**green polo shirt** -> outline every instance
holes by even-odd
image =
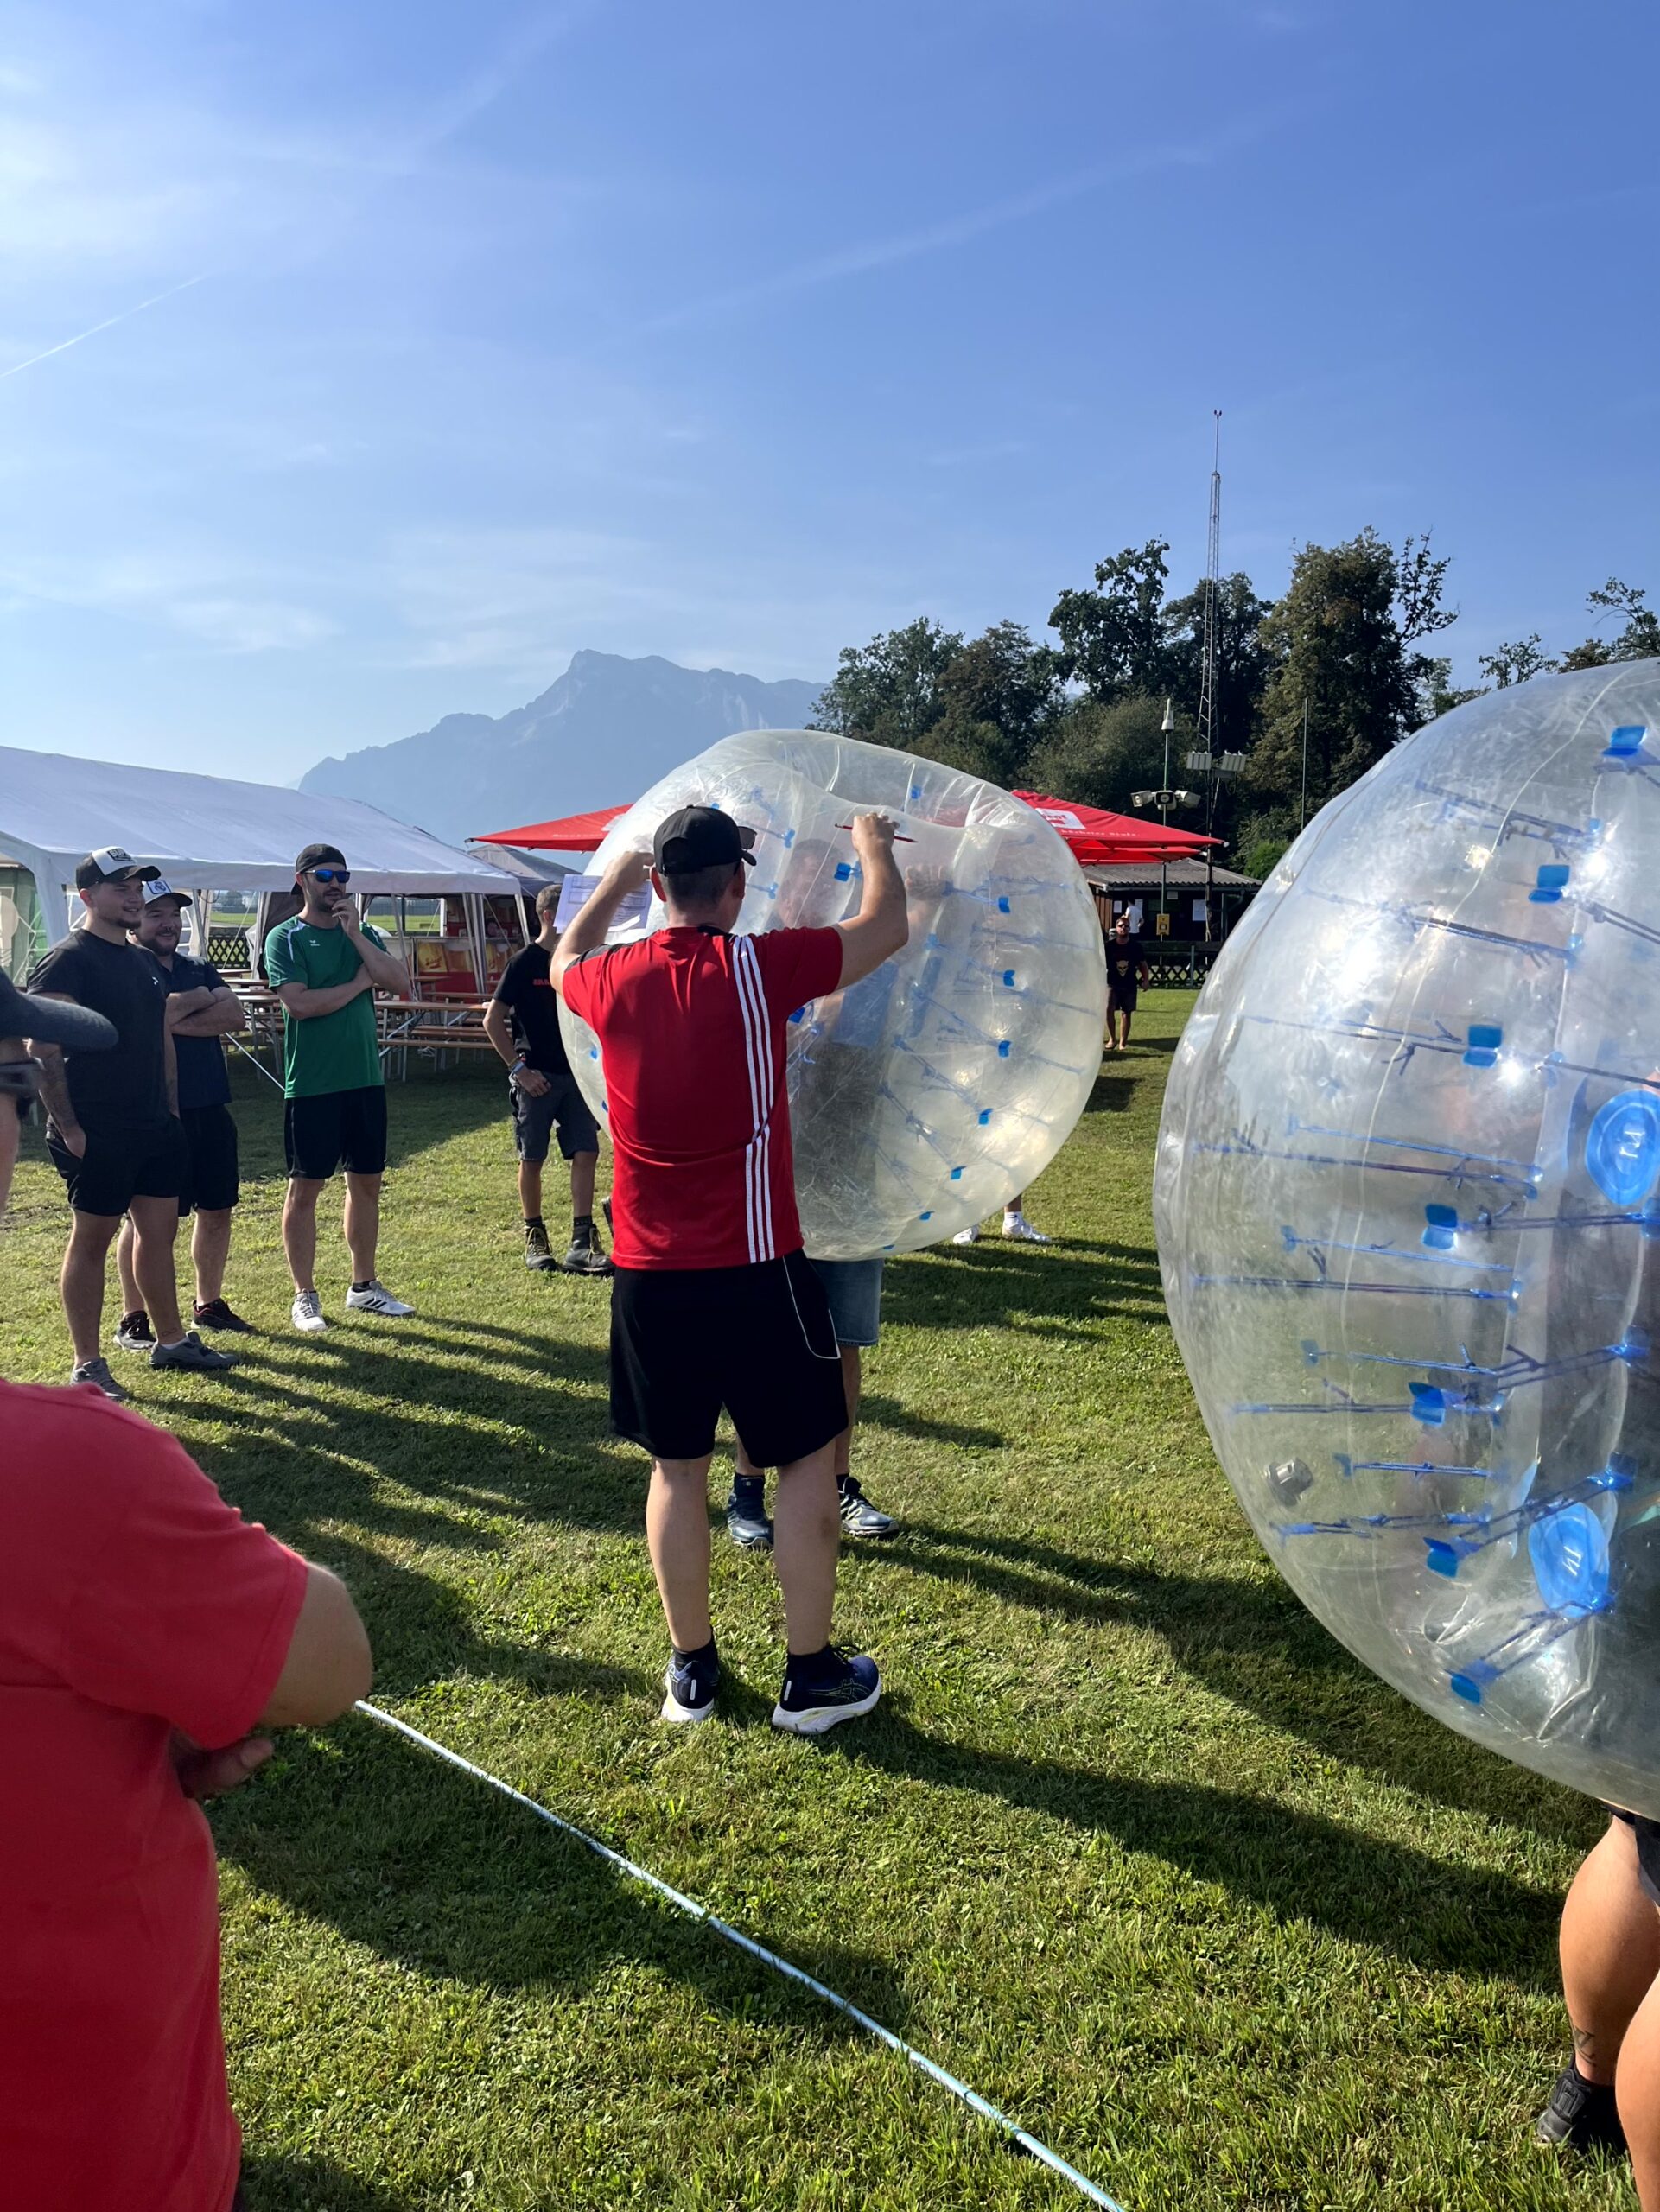
[[[384,1076],[378,1048],[372,993],[365,991],[333,1013],[301,1020],[284,1014],[284,1093],[289,1099],[384,1084]],[[342,926],[316,928],[298,914],[270,931],[264,947],[265,972],[272,990],[293,982],[317,990],[350,982],[361,969],[360,956]],[[384,946],[384,938],[366,925],[363,935],[376,946]]]

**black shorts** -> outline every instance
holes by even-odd
[[[284,1145],[289,1176],[304,1179],[327,1180],[342,1166],[349,1174],[378,1175],[385,1171],[387,1138],[387,1115],[385,1088],[378,1084],[287,1099],[284,1112]]]
[[[611,1334],[611,1420],[614,1432],[662,1459],[696,1460],[713,1452],[718,1415],[724,1405],[754,1461],[760,1466],[788,1465],[828,1444],[848,1425],[839,1351],[824,1287],[799,1250],[786,1258],[717,1270],[617,1269],[614,1281]]]
[[[1108,1011],[1131,1014],[1136,1010],[1138,985],[1133,982],[1123,985],[1114,985],[1110,983],[1108,995]]]
[[[1610,1805],[1607,1808],[1613,1817],[1631,1827],[1636,1836],[1640,1881],[1645,1893],[1652,1903],[1660,1908],[1660,1822]]]
[[[73,1210],[93,1215],[119,1217],[136,1198],[178,1198],[188,1179],[188,1160],[181,1122],[170,1116],[162,1122],[130,1128],[87,1128],[85,1154],[79,1157],[64,1147],[54,1131],[48,1134],[48,1151],[66,1184],[68,1203]]]
[[[515,1082],[508,1084],[517,1155],[522,1160],[537,1165],[545,1160],[556,1126],[561,1155],[568,1161],[580,1154],[599,1151],[598,1127],[574,1077],[550,1077],[549,1090],[534,1097],[525,1094]]]
[[[229,1107],[219,1103],[181,1111],[180,1118],[186,1142],[188,1172],[180,1198],[180,1211],[230,1210],[238,1204],[239,1196],[238,1130]]]

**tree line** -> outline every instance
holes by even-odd
[[[1173,811],[1172,820],[1227,838],[1233,863],[1251,875],[1266,875],[1299,826],[1402,738],[1454,705],[1541,672],[1660,654],[1660,621],[1642,590],[1612,578],[1587,596],[1592,616],[1622,626],[1551,658],[1536,632],[1479,658],[1483,685],[1454,688],[1450,659],[1429,649],[1458,612],[1444,603],[1449,557],[1434,553],[1428,531],[1395,548],[1368,526],[1345,543],[1299,548],[1283,596],[1268,600],[1238,571],[1217,584],[1212,750],[1244,755],[1240,773],[1212,779],[1186,768],[1200,704],[1205,588],[1171,595],[1166,540],[1154,539],[1097,563],[1092,586],[1062,590],[1046,621],[1053,643],[1007,620],[970,639],[925,616],[840,653],[837,672],[816,704],[815,726],[933,758],[999,784],[1127,812],[1134,793],[1163,785],[1165,702],[1174,707],[1170,784],[1198,793],[1198,806]]]

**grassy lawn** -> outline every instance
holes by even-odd
[[[654,1722],[665,1643],[640,1532],[643,1463],[605,1433],[605,1284],[528,1275],[520,1265],[501,1083],[475,1069],[395,1088],[383,1274],[420,1317],[293,1337],[278,1242],[279,1114],[239,1071],[247,1185],[228,1289],[264,1332],[226,1382],[162,1377],[128,1360],[139,1409],[178,1432],[235,1503],[350,1579],[375,1638],[378,1700],[607,1839],[840,1989],[1001,2104],[1136,2212],[1232,2208],[1611,2207],[1635,2202],[1613,2169],[1560,2170],[1525,2139],[1564,2048],[1553,1953],[1560,1896],[1600,1821],[1590,1805],[1459,1741],[1366,1674],[1300,1609],[1256,1548],[1212,1458],[1164,1319],[1148,1215],[1153,1143],[1168,1050],[1192,1000],[1151,994],[1131,1056],[1107,1065],[1081,1128],[1028,1202],[1057,1246],[946,1248],[894,1265],[869,1382],[859,1471],[904,1536],[845,1556],[838,1632],[880,1657],[889,1691],[876,1715],[813,1745],[772,1731],[781,1620],[769,1566],[716,1541],[716,1609],[731,1689],[714,1724],[673,1734]],[[366,1721],[286,1741],[272,1770],[214,1811],[223,1865],[227,2030],[254,2206],[357,2212],[544,2207],[1055,2208],[1079,2200],[846,2023],[650,1900],[532,1818]],[[54,1284],[63,1213],[36,1143],[25,1159],[6,1243],[6,1371],[56,1380],[68,1366]],[[340,1314],[345,1261],[325,1251],[325,1307]]]

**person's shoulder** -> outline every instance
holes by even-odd
[[[298,912],[273,925],[267,934],[265,941],[267,948],[279,942],[286,942],[298,935],[305,926],[304,917],[302,912]]]
[[[69,936],[50,947],[30,971],[27,980],[29,989],[43,988],[43,978],[78,966],[84,957],[84,940],[80,932],[72,932]]]
[[[112,1469],[123,1490],[130,1490],[135,1472],[149,1478],[160,1471],[185,1471],[204,1480],[181,1445],[171,1435],[88,1386],[22,1385],[0,1381],[0,1417],[6,1427],[9,1460],[19,1470],[33,1465],[57,1481],[90,1466]]]

